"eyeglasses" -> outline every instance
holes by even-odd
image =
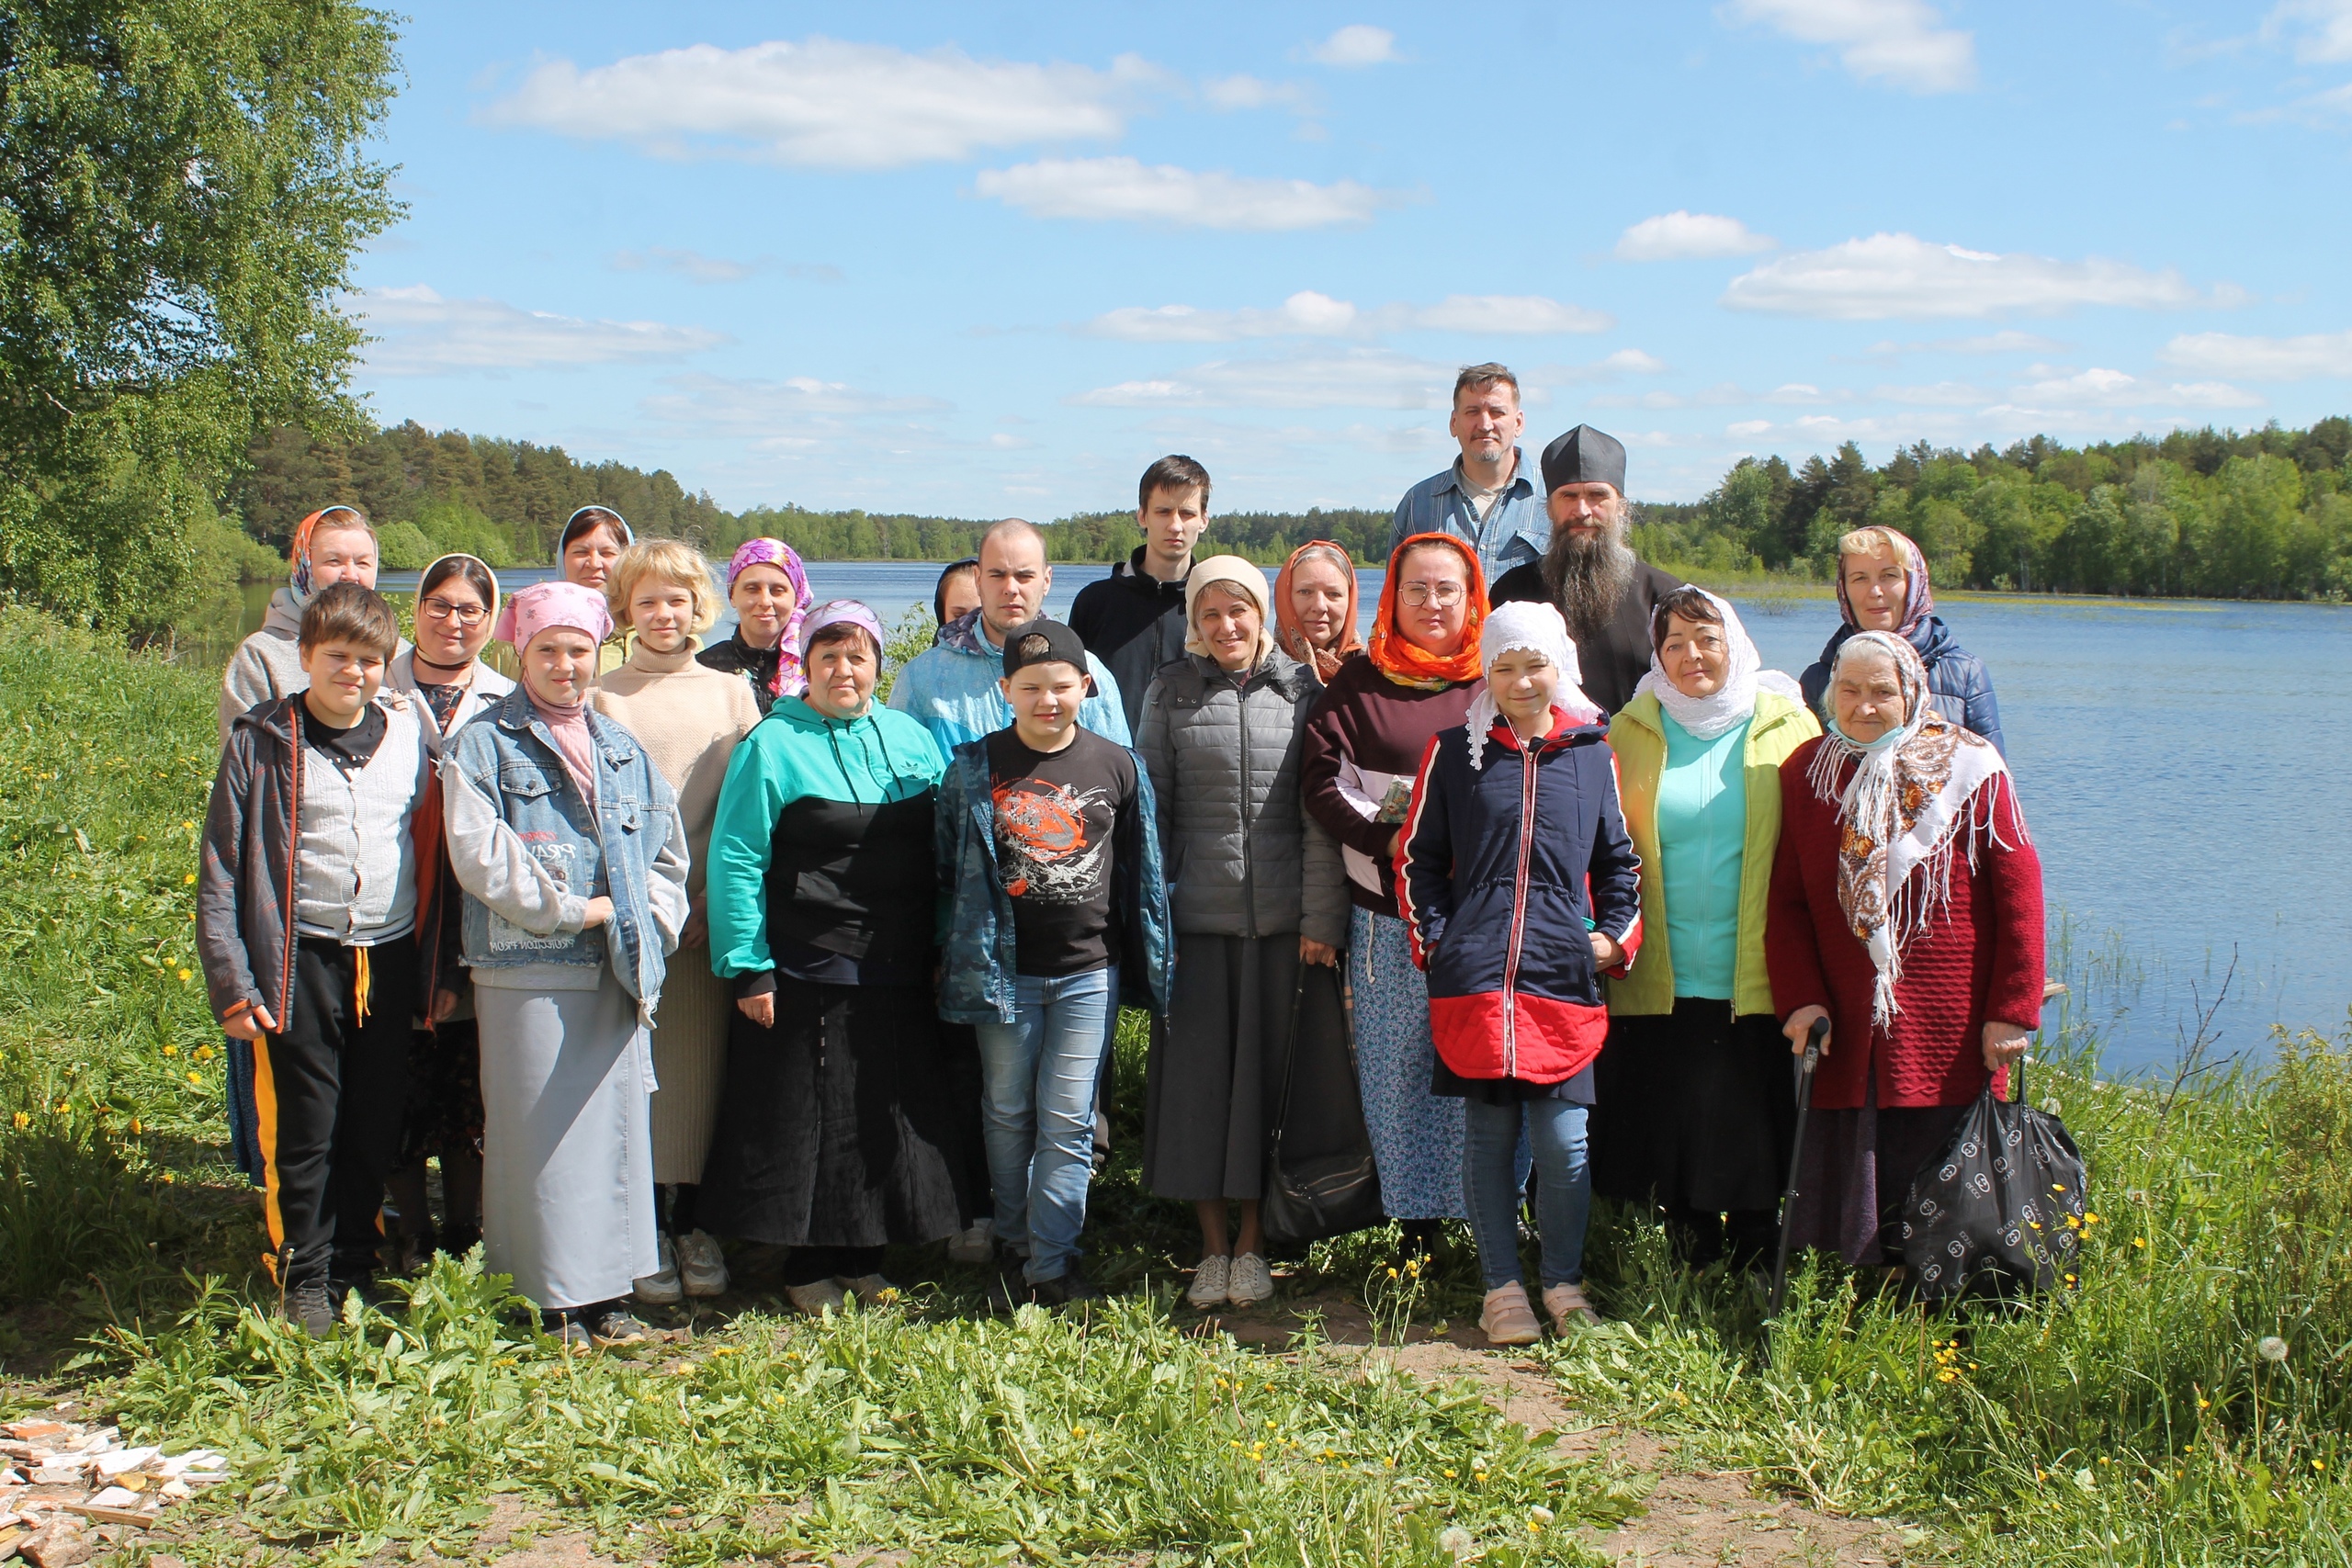
[[[1433,604],[1441,608],[1451,608],[1462,602],[1466,592],[1466,586],[1459,582],[1447,581],[1439,583],[1409,582],[1399,585],[1398,601],[1407,606],[1419,608]]]
[[[439,597],[420,600],[419,612],[436,620],[453,620],[461,627],[469,628],[479,625],[490,613],[481,605],[458,605]]]

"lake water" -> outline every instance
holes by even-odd
[[[2170,1063],[2211,1005],[2219,1053],[2260,1052],[2273,1023],[2337,1032],[2352,1001],[2352,610],[2335,606],[1991,598],[1953,600],[1943,607],[1947,623],[1992,670],[2020,795],[2045,866],[2054,967],[2075,986],[2066,1006],[2105,1033],[2111,1067]],[[1735,597],[1768,665],[1796,675],[1816,656],[1836,619],[1827,598],[1755,602]],[[810,569],[817,596],[865,599],[888,622],[930,597],[938,568],[923,563],[825,563]],[[1107,566],[1057,564],[1046,612],[1063,615],[1079,588],[1107,574]],[[510,570],[501,580],[510,590],[555,574],[547,568]],[[247,594],[245,632],[258,626],[266,591]],[[1378,573],[1361,573],[1366,615],[1378,595]],[[386,589],[413,588],[414,573],[386,573]]]

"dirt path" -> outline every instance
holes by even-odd
[[[1453,1326],[1442,1337],[1423,1336],[1401,1347],[1373,1351],[1372,1325],[1358,1300],[1333,1295],[1212,1320],[1241,1343],[1274,1349],[1289,1345],[1308,1314],[1319,1315],[1319,1330],[1333,1347],[1387,1356],[1398,1366],[1428,1380],[1468,1377],[1486,1386],[1488,1399],[1505,1417],[1536,1430],[1556,1430],[1570,1451],[1612,1454],[1623,1463],[1659,1477],[1644,1514],[1612,1531],[1590,1535],[1591,1544],[1630,1568],[1880,1568],[1918,1560],[1906,1557],[1901,1527],[1887,1521],[1844,1517],[1822,1513],[1789,1498],[1755,1496],[1743,1474],[1688,1466],[1671,1440],[1589,1418],[1567,1399],[1537,1361],[1489,1348],[1475,1327]]]

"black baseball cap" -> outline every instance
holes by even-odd
[[[1066,624],[1039,618],[1023,624],[1006,633],[1002,651],[1003,676],[1008,679],[1024,667],[1047,662],[1067,662],[1091,679],[1086,646],[1077,633]]]

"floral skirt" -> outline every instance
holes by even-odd
[[[1462,1175],[1464,1115],[1463,1100],[1430,1093],[1435,1057],[1424,975],[1412,964],[1406,927],[1402,920],[1357,908],[1351,910],[1349,964],[1359,1078],[1365,1121],[1380,1179],[1383,1208],[1392,1219],[1415,1220],[1466,1217]]]

